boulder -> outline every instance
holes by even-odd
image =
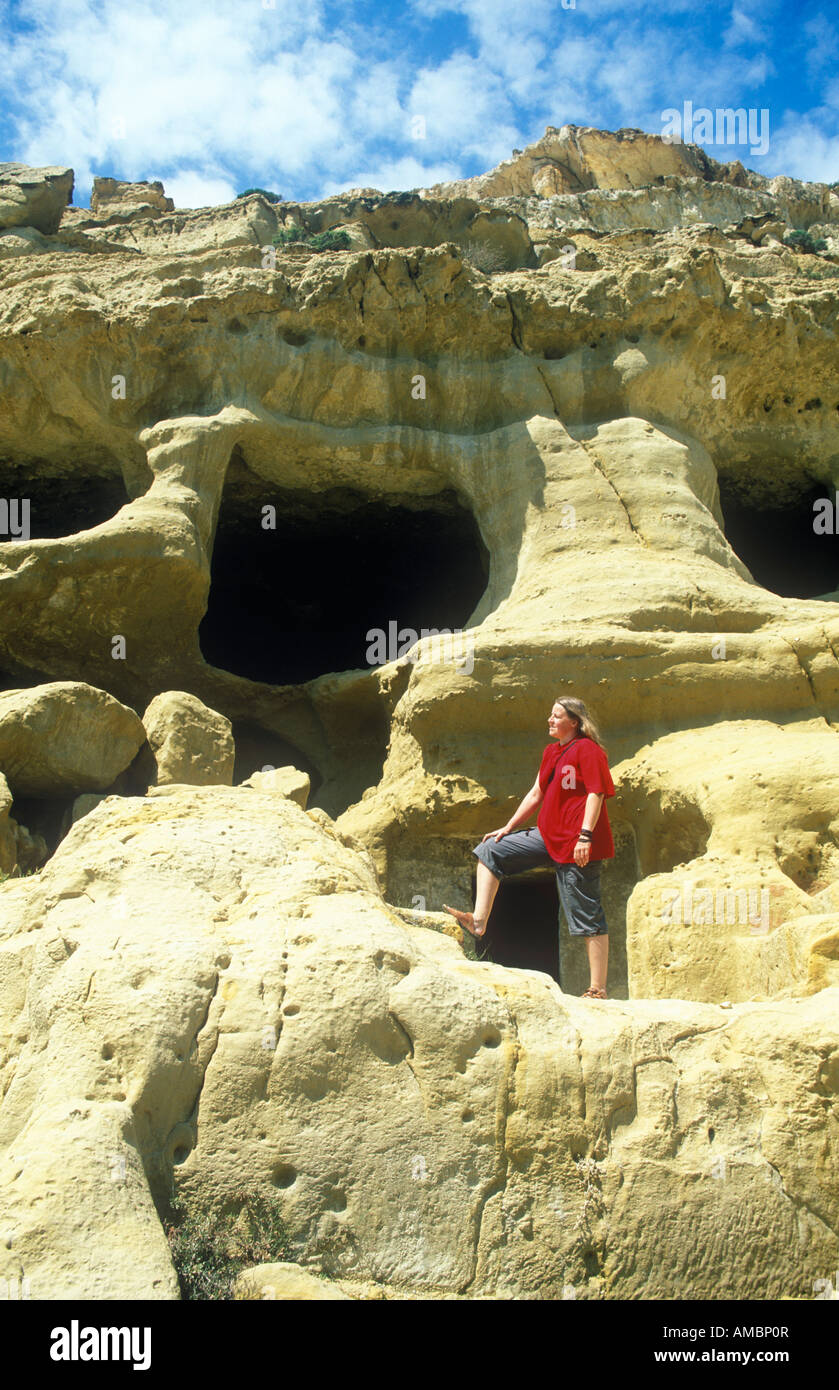
[[[94,177],[90,206],[92,214],[99,219],[115,218],[121,221],[128,221],[140,218],[155,218],[165,213],[174,211],[174,201],[165,195],[163,183],[159,181],[128,182],[106,177]]]
[[[266,768],[251,775],[244,784],[262,791],[271,791],[294,800],[302,809],[306,809],[311,786],[311,781],[309,775],[292,766],[277,768]]]
[[[666,736],[614,769],[620,789],[614,816],[631,824],[641,877],[627,904],[627,955],[630,992],[633,996],[741,1000],[813,993],[839,981],[839,771],[834,752],[835,734],[820,721],[800,722],[784,728],[765,720],[719,721],[713,731],[714,758],[707,759],[708,732],[689,729]]]
[[[203,704],[196,696],[184,691],[167,691],[155,697],[145,710],[143,722],[155,763],[154,781],[158,785],[176,784],[199,785],[232,785],[235,751],[231,722],[224,716]]]
[[[72,169],[57,167],[33,168],[20,163],[0,163],[0,228],[30,227],[50,236],[58,230],[63,212],[73,193],[74,177]]]
[[[52,797],[74,792],[103,790],[130,764],[146,737],[139,716],[104,691],[79,681],[57,681],[34,687],[0,692],[0,766],[15,796]]]

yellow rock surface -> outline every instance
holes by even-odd
[[[546,975],[470,961],[447,935],[408,924],[379,897],[370,865],[286,798],[244,787],[161,787],[146,799],[110,797],[77,822],[41,874],[0,888],[0,1017],[3,1021],[0,1181],[6,1238],[0,1246],[0,1278],[29,1278],[32,1298],[178,1297],[161,1223],[173,1191],[202,1207],[229,1200],[245,1185],[278,1196],[300,1262],[318,1261],[328,1279],[366,1282],[402,1296],[526,1298],[806,1298],[839,1256],[834,1123],[839,989],[827,987],[813,997],[721,1006],[675,1000],[589,1002],[565,995]]]

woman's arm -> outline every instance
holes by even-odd
[[[490,832],[483,837],[484,841],[493,837],[497,842],[505,835],[510,833],[527,821],[541,804],[543,799],[543,793],[539,785],[538,775],[535,782],[505,826],[498,830]]]
[[[605,798],[605,794],[592,792],[587,795],[584,812],[582,830],[593,830],[597,823]],[[591,844],[590,839],[579,839],[575,847],[574,856],[575,862],[581,866],[585,866],[589,860]]]

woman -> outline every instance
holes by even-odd
[[[614,857],[614,845],[604,800],[615,793],[605,751],[595,724],[582,701],[572,697],[555,701],[548,722],[549,736],[559,742],[546,746],[536,781],[506,825],[487,834],[473,852],[479,858],[474,912],[462,912],[443,904],[461,926],[478,938],[484,935],[500,878],[540,866],[555,867],[560,899],[571,935],[585,937],[591,982],[582,997],[607,999],[608,930],[600,898],[601,860]],[[540,807],[536,828],[516,831]]]

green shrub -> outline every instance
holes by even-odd
[[[305,241],[306,237],[305,231],[294,223],[290,226],[285,228],[281,228],[277,235],[273,239],[273,244],[277,246],[282,246]]]
[[[332,229],[316,234],[308,234],[300,227],[294,224],[290,227],[281,229],[273,240],[273,244],[280,247],[293,244],[299,244],[307,247],[317,252],[348,249],[351,244],[350,239],[346,231],[339,229]]]
[[[349,249],[351,244],[350,238],[346,231],[336,228],[314,235],[308,239],[308,243],[316,251]]]
[[[172,1259],[179,1279],[183,1300],[223,1300],[232,1298],[233,1284],[242,1270],[253,1265],[286,1261],[293,1258],[292,1244],[282,1216],[280,1198],[275,1195],[269,1199],[255,1189],[235,1193],[231,1199],[238,1209],[235,1213],[200,1207],[195,1209],[176,1197],[172,1203],[177,1223],[166,1227]]]
[[[275,204],[281,201],[281,195],[258,187],[249,188],[236,195],[240,199],[254,194],[258,194],[262,196],[270,203]]]
[[[822,238],[815,238],[808,232],[797,228],[786,233],[784,240],[786,244],[799,251],[806,253],[813,254],[827,249],[827,242]]]

